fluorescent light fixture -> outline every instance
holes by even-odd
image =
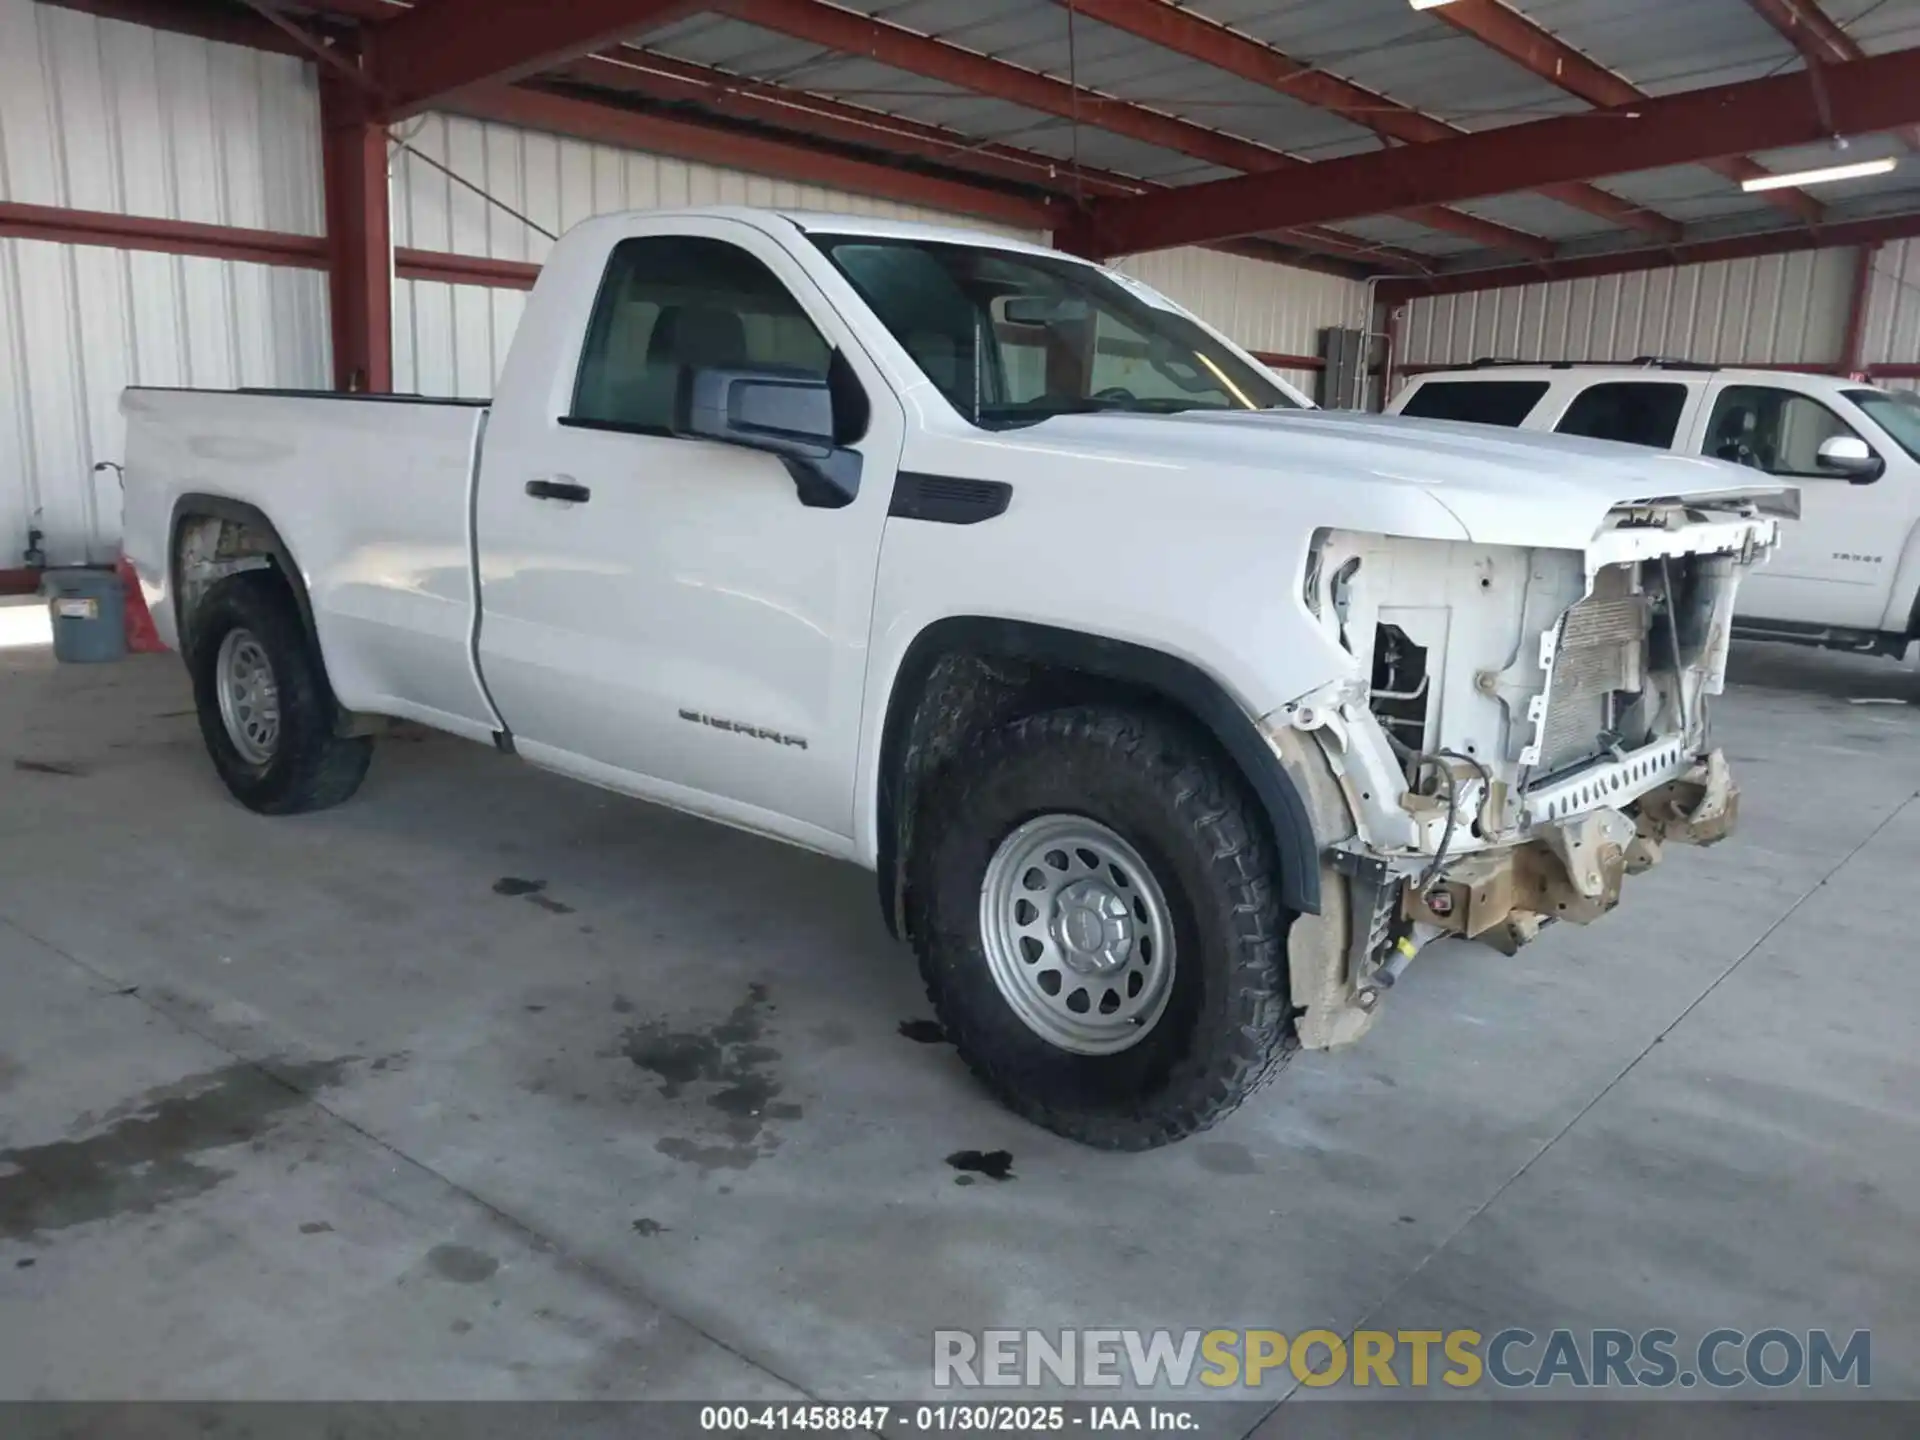
[[[1452,0],[1409,0],[1410,7],[1416,11],[1432,9],[1452,2]]]
[[[1752,193],[1884,174],[1894,170],[1898,163],[1897,158],[1889,157],[1788,173],[1759,176],[1742,181],[1742,190]]]

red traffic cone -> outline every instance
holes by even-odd
[[[116,568],[125,592],[124,620],[128,653],[161,653],[165,648],[159,639],[138,578],[130,561],[122,553]]]

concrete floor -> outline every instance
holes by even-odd
[[[1920,701],[1920,680],[1896,665],[1764,649],[1744,651],[1718,726],[1745,789],[1743,833],[1634,882],[1624,910],[1589,931],[1562,927],[1516,959],[1450,945],[1415,964],[1367,1044],[1298,1061],[1278,1086],[1209,1136],[1147,1156],[1088,1153],[1007,1116],[976,1090],[949,1049],[899,1033],[928,1014],[908,955],[884,937],[866,874],[536,773],[480,747],[420,736],[385,742],[357,800],[319,817],[264,821],[229,802],[202,753],[182,672],[172,656],[62,669],[40,648],[0,650],[0,1398],[925,1396],[935,1327],[1596,1327],[1873,1329],[1874,1394],[1920,1398],[1920,1145],[1910,893],[1920,849],[1920,708],[1847,703],[1863,695]],[[944,1158],[962,1148],[1013,1152],[1013,1179],[963,1184]]]

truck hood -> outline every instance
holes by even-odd
[[[1612,442],[1451,422],[1317,410],[1195,411],[1167,416],[1113,412],[1062,416],[1001,438],[1084,458],[1099,454],[1187,473],[1198,486],[1222,482],[1228,473],[1246,478],[1299,479],[1335,484],[1422,491],[1457,519],[1473,543],[1584,548],[1617,506],[1654,500],[1747,501],[1774,514],[1797,514],[1797,491],[1718,460],[1688,457]]]

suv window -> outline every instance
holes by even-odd
[[[1779,476],[1834,479],[1833,472],[1821,468],[1816,461],[1820,444],[1835,436],[1856,436],[1856,432],[1822,403],[1798,392],[1764,386],[1731,386],[1722,391],[1715,404],[1703,444],[1703,453]]]
[[[1549,388],[1548,381],[1429,381],[1417,387],[1400,413],[1407,416],[1497,425],[1512,428],[1519,427]]]
[[[1574,400],[1555,429],[1559,433],[1666,449],[1672,445],[1687,397],[1687,387],[1672,382],[1605,382],[1589,387]]]
[[[1881,426],[1892,439],[1911,457],[1920,460],[1920,398],[1909,392],[1889,392],[1877,390],[1860,389],[1842,392],[1847,398]]]
[[[760,260],[729,242],[697,237],[640,237],[621,242],[613,249],[588,329],[569,418],[574,423],[669,434],[680,374],[688,367],[784,370],[826,380],[832,350],[784,285]]]

